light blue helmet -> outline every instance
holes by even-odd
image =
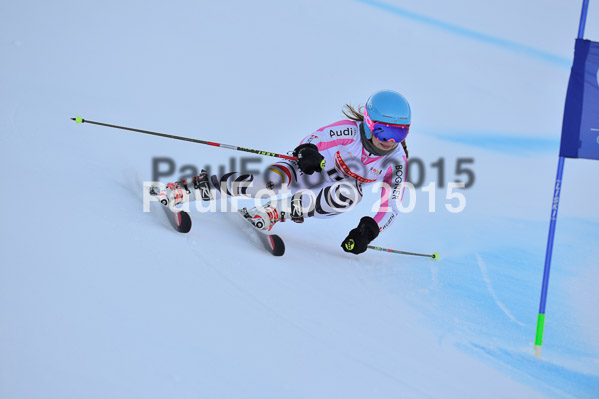
[[[405,127],[405,135],[407,135],[411,121],[411,112],[409,104],[405,98],[400,93],[390,90],[381,90],[371,95],[367,101],[364,113],[364,129],[366,138],[371,139],[374,128],[375,122],[379,122],[391,125],[401,125]]]

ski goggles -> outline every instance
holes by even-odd
[[[410,125],[393,124],[376,121],[372,121],[366,110],[364,113],[365,118],[365,122],[368,127],[372,133],[374,137],[381,141],[391,142],[398,143],[402,142],[407,137],[409,130]]]

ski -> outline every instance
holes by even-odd
[[[182,210],[177,211],[173,211],[169,206],[169,202],[167,197],[165,193],[157,190],[155,187],[150,187],[150,195],[158,197],[160,206],[164,211],[172,227],[177,231],[181,233],[187,233],[191,230],[192,224],[191,219],[188,213]]]
[[[238,214],[242,217],[247,228],[253,231],[263,245],[266,250],[274,256],[280,256],[284,255],[285,251],[285,245],[283,240],[277,235],[268,233],[268,232],[260,230],[254,226],[246,208],[244,208],[240,210],[239,209]]]
[[[274,256],[282,256],[285,252],[285,245],[282,239],[277,235],[268,233],[257,228],[253,224],[246,208],[236,211],[243,220],[243,225],[254,233],[266,250]],[[151,186],[150,195],[158,196],[160,205],[164,211],[172,227],[177,231],[181,233],[187,233],[191,230],[192,224],[189,214],[183,210],[179,211],[173,211],[168,205],[169,201],[165,193],[157,191]],[[178,188],[178,186],[173,186],[173,188]]]
[[[168,206],[161,205],[172,227],[177,231],[181,233],[187,233],[191,230],[192,224],[191,219],[188,213],[182,210],[177,212],[172,211]]]

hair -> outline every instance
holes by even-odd
[[[345,116],[351,120],[358,122],[364,122],[363,106],[359,106],[358,109],[347,103],[342,110],[342,112]],[[405,139],[401,144],[405,152],[407,157],[409,156],[406,141],[405,143]]]

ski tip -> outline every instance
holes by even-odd
[[[436,252],[435,252],[431,255],[432,259],[437,260],[441,259],[440,258],[439,254]]]
[[[271,246],[271,251],[272,255],[277,256],[275,257],[283,256],[285,252],[285,245],[283,240],[277,235],[270,235],[269,237],[268,235]]]
[[[84,121],[84,119],[79,116],[78,116],[74,118],[72,118],[70,119],[76,122],[76,124],[81,123],[85,122]]]

